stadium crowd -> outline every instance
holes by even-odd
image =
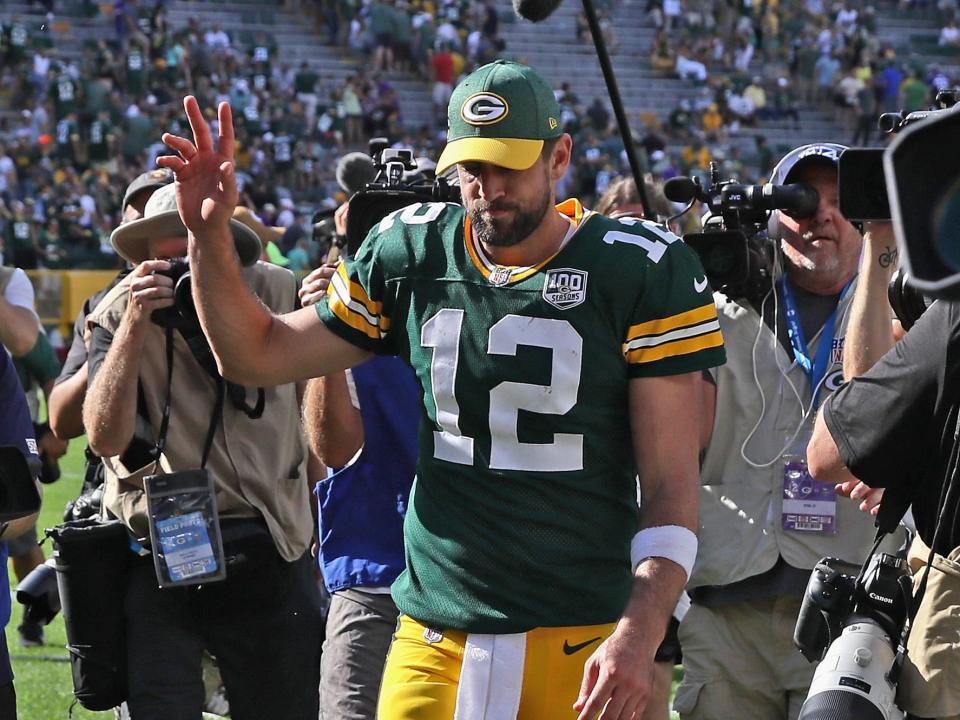
[[[799,129],[801,111],[812,107],[828,112],[850,137],[850,145],[882,144],[876,124],[880,112],[911,111],[928,108],[937,92],[957,85],[958,78],[948,74],[939,63],[926,64],[897,54],[895,46],[879,36],[876,7],[869,3],[809,1],[792,3],[768,2],[733,4],[708,0],[651,0],[646,7],[657,30],[648,61],[655,70],[687,80],[700,89],[695,100],[680,100],[662,124],[669,139],[684,146],[683,152],[672,159],[684,173],[704,167],[709,159],[717,160],[735,173],[743,168],[731,141],[743,127],[761,128],[772,120]],[[956,45],[956,2],[942,2],[931,8],[905,2],[900,12],[917,17],[934,17],[943,24],[938,45],[948,47]],[[772,167],[768,153],[760,151],[749,157],[748,172],[764,178]],[[690,137],[698,138],[708,149],[690,145]],[[946,61],[950,52],[940,52]]]
[[[112,38],[88,45],[80,58],[61,57],[53,46],[51,30],[10,17],[1,20],[0,51],[5,60],[0,76],[8,107],[19,108],[19,116],[0,118],[0,235],[20,250],[16,262],[23,267],[111,267],[117,262],[105,238],[118,219],[119,190],[165,150],[157,138],[159,128],[179,132],[177,97],[192,91],[206,108],[228,98],[238,114],[238,171],[247,204],[270,226],[275,224],[282,204],[295,204],[302,224],[312,212],[341,202],[333,175],[336,158],[378,136],[414,149],[416,157],[435,157],[442,142],[444,107],[457,78],[505,49],[493,0],[349,3],[332,1],[298,3],[328,41],[367,61],[342,82],[327,81],[306,61],[294,67],[278,54],[277,39],[261,28],[231,36],[215,23],[206,28],[194,17],[183,27],[170,27],[164,2],[117,2],[113,13],[101,13],[99,3],[84,3],[84,12],[112,28]],[[657,33],[650,51],[650,66],[699,86],[695,99],[682,99],[662,117],[647,113],[632,121],[654,178],[703,173],[714,160],[724,175],[754,181],[768,176],[776,151],[762,135],[745,145],[739,130],[771,123],[799,127],[801,110],[815,106],[829,111],[850,134],[853,145],[881,142],[874,125],[879,112],[927,108],[936,92],[956,84],[938,65],[916,67],[878,39],[874,7],[820,2],[731,4],[701,0],[651,0],[646,7]],[[610,179],[628,168],[608,104],[600,98],[581,98],[569,82],[557,90],[564,128],[578,140],[573,166],[562,189],[588,200],[601,195]],[[436,125],[410,129],[404,122],[401,97],[384,74],[395,69],[413,70],[432,87]],[[933,11],[945,22],[940,44],[951,45],[954,4],[942,2]],[[303,245],[313,268],[323,259],[313,246]],[[295,248],[300,230],[279,245],[284,254]],[[579,18],[577,36],[587,39]],[[294,220],[286,215],[279,224],[286,227]]]

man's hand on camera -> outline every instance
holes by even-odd
[[[134,325],[138,326],[148,322],[153,311],[172,306],[174,302],[174,289],[173,280],[169,277],[156,272],[170,269],[170,263],[165,260],[148,260],[141,263],[133,270],[129,293],[130,297],[127,312],[129,319]]]
[[[176,175],[177,203],[181,218],[193,235],[205,237],[217,234],[232,243],[228,225],[238,201],[238,191],[233,163],[234,151],[234,132],[231,109],[227,102],[221,102],[218,107],[219,136],[215,148],[211,132],[195,97],[187,96],[184,100],[184,108],[193,133],[193,141],[167,133],[162,136],[162,141],[177,152],[176,156],[163,156],[157,159],[157,164],[172,170]]]
[[[878,514],[883,494],[883,488],[872,488],[857,480],[850,480],[836,485],[835,488],[837,493],[856,501],[861,501],[859,505],[860,510],[873,516]]]
[[[335,274],[338,263],[327,263],[309,273],[303,280],[298,293],[302,306],[309,306],[317,303],[326,295],[331,277]]]

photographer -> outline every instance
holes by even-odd
[[[416,463],[419,390],[413,373],[396,357],[375,358],[353,369],[310,380],[305,396],[304,423],[312,450],[335,472],[317,485],[320,547],[319,557],[325,583],[331,595],[323,648],[320,695],[322,720],[364,720],[374,717],[388,648],[397,622],[398,611],[388,589],[405,567],[402,528]],[[337,265],[327,264],[305,277],[300,293],[304,307],[322,301]]]
[[[873,535],[872,523],[850,503],[838,502],[834,493],[819,489],[806,472],[805,447],[812,428],[812,410],[841,383],[844,341],[862,243],[859,232],[838,211],[837,162],[843,147],[832,143],[800,146],[786,155],[773,170],[772,185],[803,183],[815,189],[819,197],[814,213],[801,219],[780,210],[773,210],[767,230],[783,263],[782,273],[774,272],[774,284],[756,301],[716,294],[720,324],[728,350],[728,363],[711,374],[704,402],[715,410],[712,437],[702,463],[699,554],[687,589],[694,603],[679,627],[686,671],[674,705],[684,719],[744,717],[759,720],[784,720],[797,717],[816,669],[793,648],[793,627],[811,568],[826,554],[856,566],[869,551]]]
[[[175,185],[158,189],[146,203],[143,218],[120,226],[110,238],[118,254],[136,266],[97,306],[87,321],[93,332],[88,361],[90,380],[82,418],[93,450],[103,457],[107,476],[103,506],[125,524],[142,545],[151,521],[142,485],[144,475],[182,471],[205,465],[212,475],[227,568],[227,580],[186,588],[160,588],[150,556],[137,556],[127,577],[125,625],[128,657],[129,709],[134,720],[199,716],[204,699],[200,663],[204,648],[217,658],[235,718],[316,718],[321,633],[319,600],[309,548],[312,526],[305,474],[305,451],[294,385],[289,384],[258,390],[225,384],[207,361],[195,316],[182,301],[174,308],[173,260],[186,254],[187,232],[176,211]],[[292,310],[295,297],[294,277],[283,269],[257,262],[262,248],[254,232],[233,220],[228,224],[244,267],[244,279],[262,302],[276,311]],[[246,400],[263,397],[252,410]]]
[[[960,716],[960,664],[956,655],[956,640],[960,626],[955,610],[960,600],[960,515],[955,477],[960,385],[957,380],[960,339],[960,304],[938,299],[896,345],[862,375],[853,379],[822,407],[808,450],[811,471],[818,480],[866,488],[885,488],[880,512],[900,516],[911,502],[918,533],[908,559],[914,574],[914,594],[920,597],[920,587],[927,582],[921,597],[913,599],[916,612],[908,644],[909,652],[898,687],[897,705],[916,716],[949,720]],[[919,572],[929,558],[929,547],[935,552],[927,571]]]

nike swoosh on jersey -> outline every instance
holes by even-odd
[[[707,288],[708,282],[705,276],[699,281],[694,277],[694,289],[698,294],[703,292]]]
[[[589,646],[601,640],[599,636],[587,641],[573,645],[570,645],[568,641],[564,640],[563,652],[567,655],[572,655]]]

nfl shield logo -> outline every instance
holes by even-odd
[[[443,637],[442,631],[431,628],[425,628],[423,634],[424,638],[429,644],[433,644],[442,641]]]
[[[511,270],[507,267],[498,266],[489,276],[489,282],[495,286],[503,286],[509,282],[511,275]]]
[[[561,310],[570,309],[584,302],[586,293],[588,273],[580,270],[565,268],[549,270],[546,276],[542,293],[544,300]]]

